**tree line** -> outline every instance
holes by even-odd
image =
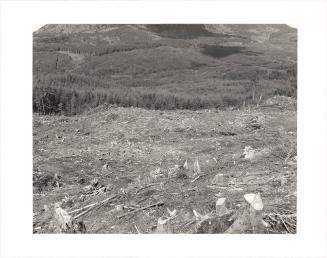
[[[131,91],[127,88],[123,89],[111,89],[107,90],[99,89],[88,90],[83,88],[47,87],[34,87],[33,92],[33,112],[41,114],[50,114],[75,115],[87,110],[103,104],[115,104],[124,107],[137,107],[151,109],[167,110],[182,109],[187,109],[196,110],[206,108],[219,107],[224,105],[219,98],[215,102],[211,99],[198,96],[192,97],[184,97],[163,93],[157,93],[135,92]],[[230,100],[226,99],[226,103]]]

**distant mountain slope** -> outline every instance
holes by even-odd
[[[249,81],[254,79],[262,84],[261,91],[256,93],[264,97],[276,94],[292,95],[296,92],[297,30],[286,25],[270,24],[248,24],[243,25],[229,24],[207,25],[203,24],[135,25],[55,25],[51,24],[44,26],[33,34],[33,63],[34,87],[40,89],[46,87],[84,91],[92,89],[100,90],[102,94],[111,94],[119,89],[119,94],[128,95],[132,92],[142,99],[144,94],[168,94],[180,98],[190,97],[190,92],[206,92],[207,95],[194,95],[190,101],[194,101],[195,96],[205,100],[203,106],[223,106],[247,101],[253,97],[249,89]],[[224,86],[229,79],[239,86]]]
[[[68,34],[85,33],[90,34],[97,33],[118,32],[118,33],[127,28],[140,32],[143,31],[151,32],[163,37],[185,39],[189,39],[201,37],[211,37],[219,35],[233,35],[237,37],[244,37],[254,39],[258,38],[261,43],[265,39],[269,39],[270,35],[278,33],[286,34],[289,33],[295,33],[297,30],[286,25],[272,24],[205,24],[207,25],[199,24],[182,24],[138,25],[117,25],[97,24],[93,25],[87,24],[70,24],[57,25],[51,24],[44,26],[34,33],[35,35],[48,34]]]
[[[120,27],[119,25],[96,24],[95,24],[50,24],[42,27],[34,33],[37,34],[64,34],[83,33],[89,33],[104,32],[114,30]]]

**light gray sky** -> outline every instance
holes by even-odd
[[[43,26],[44,26],[44,24],[40,25],[39,23],[38,25],[34,25],[33,28],[33,32],[36,31]],[[288,25],[294,28],[297,28],[296,24],[291,24],[289,23]]]
[[[33,32],[37,31],[37,30],[43,26],[45,25],[34,25],[33,28]]]

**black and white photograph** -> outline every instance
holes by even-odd
[[[168,24],[42,24],[33,33],[33,234],[79,233],[102,234],[297,234],[297,28],[287,24]]]
[[[46,0],[0,0],[0,257],[34,257],[217,258],[275,258],[326,257],[327,251],[327,173],[327,2],[323,0],[262,1],[188,0],[126,0],[122,1],[108,0]]]

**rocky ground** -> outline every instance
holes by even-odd
[[[257,107],[239,109],[189,111],[185,110],[169,111],[160,111],[109,106],[102,106],[81,115],[71,117],[34,115],[33,119],[33,190],[33,229],[34,233],[51,233],[52,209],[56,202],[72,216],[78,215],[85,225],[87,233],[153,233],[156,229],[158,218],[162,216],[170,216],[167,208],[171,211],[176,210],[171,226],[174,233],[197,233],[193,209],[200,214],[213,214],[217,198],[226,197],[228,209],[232,212],[237,211],[243,201],[243,195],[247,193],[260,193],[264,206],[263,218],[266,223],[266,233],[296,233],[296,139],[297,135],[296,122],[296,102],[289,98],[274,98]],[[90,209],[86,214],[79,214],[87,209],[79,209],[104,200],[110,198],[107,202]]]

